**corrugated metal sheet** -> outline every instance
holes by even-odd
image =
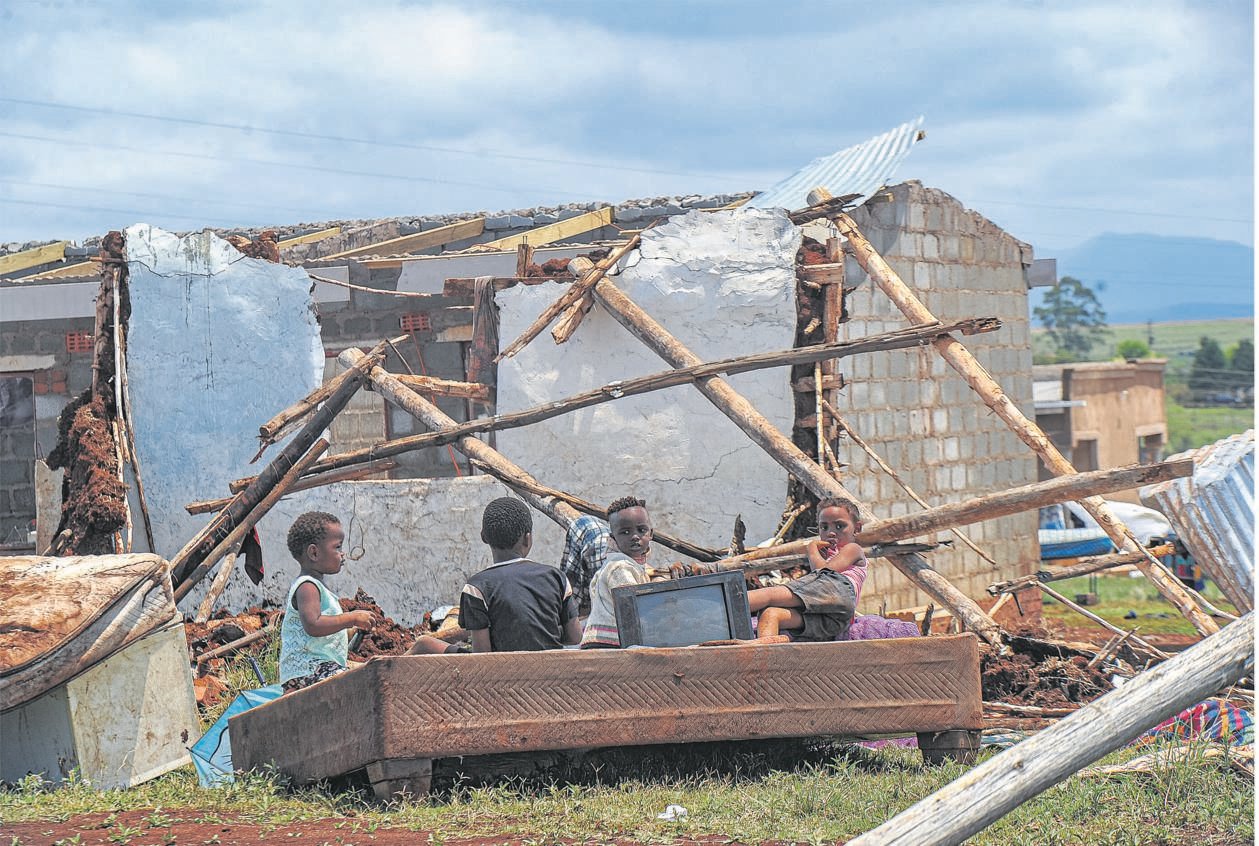
[[[1225,595],[1241,611],[1253,610],[1255,556],[1254,451],[1254,430],[1170,458],[1192,458],[1196,464],[1192,477],[1143,487],[1140,492],[1142,502],[1167,516],[1179,537],[1207,575],[1217,583]]]
[[[920,117],[867,141],[813,161],[800,170],[750,200],[744,208],[782,208],[793,210],[807,207],[807,192],[818,186],[826,187],[833,195],[859,194],[867,198],[887,184],[912,147],[920,138],[924,117]]]

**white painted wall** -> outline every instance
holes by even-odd
[[[489,550],[479,539],[482,510],[490,500],[511,492],[490,476],[479,476],[448,479],[344,482],[296,493],[280,501],[258,525],[264,555],[265,577],[255,588],[238,565],[219,604],[238,611],[266,600],[280,606],[299,569],[286,548],[287,530],[298,515],[307,511],[325,511],[338,516],[347,532],[345,551],[359,560],[348,560],[341,573],[328,578],[327,583],[339,596],[353,596],[359,587],[375,598],[387,614],[406,625],[418,624],[425,612],[442,605],[455,605],[468,576],[490,565]],[[198,605],[209,578],[189,595]],[[548,519],[535,513],[535,526]]]
[[[209,231],[182,237],[141,223],[126,230],[132,311],[129,325],[128,372],[138,452],[158,553],[170,558],[210,519],[205,515],[189,516],[183,508],[188,502],[225,496],[230,481],[255,472],[280,448],[274,445],[258,465],[247,464],[257,450],[259,425],[306,395],[322,382],[324,355],[310,293],[312,283],[303,270],[247,257]],[[136,511],[136,539],[143,539]]]
[[[786,473],[693,387],[681,386],[600,405],[530,426],[498,433],[497,448],[544,483],[602,504],[629,492],[647,498],[658,526],[691,541],[717,547],[728,545],[736,515],[742,514],[751,542],[773,534],[785,499]],[[795,327],[795,257],[801,235],[780,210],[748,210],[740,212],[691,212],[645,232],[641,249],[628,257],[628,267],[613,279],[616,285],[705,361],[793,347]],[[668,365],[595,305],[569,343],[556,347],[547,331],[498,368],[498,409],[507,412],[557,399],[617,380],[669,369]],[[731,376],[729,382],[789,437],[794,413],[787,367]],[[506,347],[564,288],[557,283],[518,287],[499,292],[501,344]],[[537,520],[535,559],[558,563],[563,536],[550,521]],[[660,549],[655,560],[671,560],[678,556]]]

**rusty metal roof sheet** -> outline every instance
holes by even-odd
[[[1140,492],[1142,502],[1167,516],[1179,537],[1208,576],[1218,584],[1225,595],[1241,611],[1253,610],[1254,572],[1255,566],[1254,431],[1250,430],[1198,449],[1172,456],[1170,460],[1189,457],[1196,463],[1193,476],[1143,487]]]
[[[925,118],[919,117],[862,143],[814,160],[798,171],[750,200],[744,208],[785,208],[791,210],[807,207],[807,192],[818,186],[825,187],[836,197],[854,193],[868,198],[888,183],[914,144],[926,136],[921,127]]]

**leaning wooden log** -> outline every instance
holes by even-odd
[[[1024,802],[1114,750],[1120,748],[1159,723],[1254,671],[1254,615],[1253,611],[1207,639],[1082,708],[1047,729],[992,758],[871,831],[849,841],[849,846],[943,846],[960,843]]]
[[[1060,593],[1044,583],[1038,582],[1037,587],[1053,599],[1113,633],[1122,636],[1127,636],[1146,653],[1161,660],[1168,659],[1168,654],[1153,646],[1143,639],[1121,629],[1076,603],[1068,599]]]
[[[458,424],[430,402],[412,391],[359,350],[350,347],[339,355],[338,360],[347,367],[366,368],[372,383],[385,398],[432,429],[450,429]],[[537,480],[496,450],[474,437],[466,436],[454,441],[454,447],[471,459],[478,460],[502,473],[532,484],[538,484]],[[532,506],[552,519],[565,529],[580,516],[579,512],[563,501],[523,492],[522,497]]]
[[[1120,553],[1086,558],[1071,566],[1040,571],[1034,574],[992,584],[987,589],[988,593],[994,596],[1034,588],[1041,582],[1052,582],[1089,574],[1124,565],[1135,565],[1138,560],[1144,559],[1146,552],[1158,558],[1172,553],[1175,547],[1171,544],[1160,544],[1144,551]]]
[[[386,458],[351,467],[310,475],[305,475],[287,490],[286,495],[327,485],[340,482],[361,480],[369,476],[387,472],[397,468],[399,463],[395,460]],[[185,510],[190,514],[206,513],[220,510],[232,501],[230,497],[213,500],[194,502],[185,506]],[[237,492],[246,488],[249,482],[242,480],[238,482],[232,482],[232,486]]]
[[[228,551],[243,542],[246,536],[252,529],[286,493],[289,486],[296,482],[303,472],[327,449],[329,444],[326,439],[320,438],[305,455],[301,456],[252,509],[236,523],[226,537],[216,545],[179,585],[174,592],[175,601],[182,600]]]
[[[400,375],[396,377],[404,384],[416,391],[425,394],[471,399],[483,402],[488,401],[490,389],[487,385],[463,381],[451,380],[431,376],[409,375]]]
[[[242,544],[237,543],[233,545],[224,558],[223,563],[214,577],[194,617],[194,622],[201,624],[207,622],[213,612],[214,606],[229,582]]]
[[[332,395],[351,375],[351,371],[346,370],[316,388],[300,401],[285,409],[260,426],[259,431],[260,446],[259,457],[266,447],[278,440],[287,429],[315,410],[319,404]]]
[[[366,372],[374,364],[383,359],[384,343],[373,349],[329,397],[267,466],[198,536],[197,542],[182,550],[171,562],[173,580],[177,583],[201,562],[209,551],[220,543],[232,530],[271,490],[301,456],[305,455],[338,413],[342,410],[366,379]]]
[[[314,466],[310,472],[320,473],[418,449],[450,443],[470,434],[504,430],[528,425],[595,405],[692,382],[697,379],[722,373],[732,374],[778,366],[800,364],[870,352],[907,348],[926,343],[934,333],[958,331],[967,335],[995,331],[1002,324],[994,318],[978,318],[932,327],[917,327],[860,339],[736,357],[614,382],[586,392],[518,411],[459,423],[446,429],[385,441],[364,449],[338,454]],[[231,482],[231,488],[235,490],[250,483],[251,478]]]
[[[1134,465],[1113,470],[1093,471],[1031,484],[894,518],[870,520],[864,524],[858,540],[867,545],[899,541],[954,527],[1011,515],[1072,499],[1085,493],[1102,493],[1126,489],[1160,479],[1180,478],[1192,474],[1192,460],[1179,460],[1149,465]],[[752,550],[738,558],[744,560],[802,553],[809,541],[799,540],[775,546]]]
[[[474,459],[471,463],[478,469],[497,478],[505,484],[520,492],[527,492],[540,496],[549,497],[566,502],[578,511],[607,520],[607,509],[568,493],[539,484],[533,484],[515,476],[501,475],[495,467]],[[714,562],[721,557],[718,551],[696,545],[678,538],[657,528],[653,528],[653,541],[661,545],[702,562]]]
[[[723,413],[785,469],[809,488],[817,497],[840,496],[859,502],[843,485],[801,451],[748,401],[723,380],[712,376],[696,380],[696,387]],[[889,561],[913,583],[942,605],[947,607],[975,633],[998,648],[1004,648],[1000,628],[978,605],[937,572],[919,555],[890,556]],[[676,368],[693,367],[703,362],[615,286],[605,280],[594,286],[595,295],[603,307],[632,334]]]
[[[282,613],[272,622],[260,629],[235,640],[196,656],[195,663],[200,664],[215,658],[223,657],[233,653],[244,647],[263,639],[277,631],[282,617]]]
[[[1027,418],[969,351],[953,337],[939,337],[932,342],[941,357],[958,373],[1007,426],[1037,454],[1048,469],[1057,476],[1072,475],[1077,471],[1034,421]],[[871,245],[848,215],[842,211],[829,217],[847,240],[849,249],[863,269],[907,318],[916,323],[935,321],[935,317]],[[1208,635],[1219,630],[1218,624],[1198,605],[1191,593],[1159,562],[1148,558],[1136,565],[1164,597],[1179,609],[1201,634]],[[1121,551],[1138,550],[1139,545],[1129,529],[1115,517],[1102,499],[1095,496],[1078,500]],[[810,203],[826,202],[830,195],[825,189],[816,189],[808,195]]]
[[[500,361],[513,356],[522,349],[539,334],[558,316],[571,305],[579,300],[612,269],[621,258],[639,245],[641,235],[636,234],[598,263],[584,276],[570,285],[559,298],[549,305],[521,335],[501,352],[495,360]]]
[[[568,306],[561,315],[551,334],[555,343],[560,344],[567,342],[575,332],[594,303],[593,296],[588,289],[577,301]],[[583,257],[577,257],[570,262],[569,269],[575,276],[582,278],[593,269],[593,262]]]

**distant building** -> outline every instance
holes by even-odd
[[[1126,362],[1097,362],[1034,366],[1033,371],[1033,391],[1037,423],[1079,471],[1111,468],[1139,462],[1148,463],[1163,458],[1167,442],[1164,381],[1165,359],[1146,359]],[[1138,503],[1137,494],[1135,490],[1107,495],[1111,498]],[[1041,465],[1039,472],[1042,480],[1053,476]]]

